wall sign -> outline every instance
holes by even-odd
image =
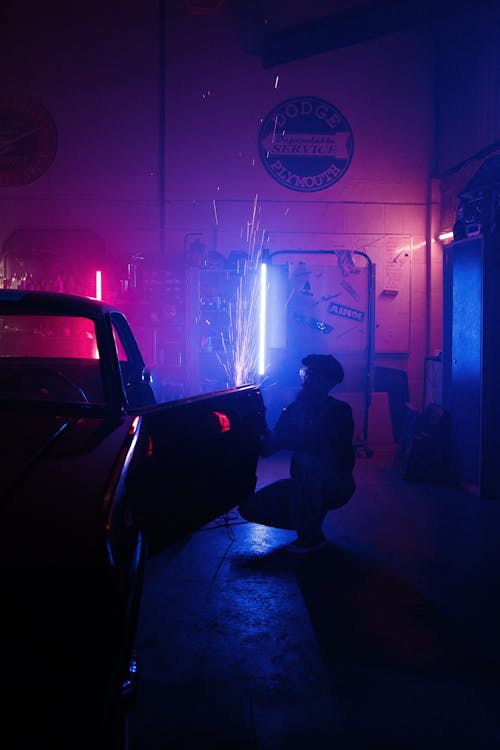
[[[264,119],[259,134],[259,150],[262,163],[272,178],[285,187],[300,192],[314,192],[326,189],[341,179],[350,165],[353,152],[353,136],[350,126],[338,109],[325,100],[314,97],[295,97],[278,104]]]
[[[44,173],[52,163],[57,149],[57,131],[51,116],[43,106],[29,97],[0,98],[0,187],[13,187],[25,185],[34,181]]]

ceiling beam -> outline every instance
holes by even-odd
[[[260,52],[263,67],[269,67],[348,46],[424,24],[436,19],[439,13],[453,13],[456,8],[468,0],[399,0],[379,0],[375,2],[366,3],[291,27],[273,31],[264,36]]]

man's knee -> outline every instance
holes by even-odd
[[[328,503],[328,510],[334,510],[340,508],[348,502],[354,494],[356,487],[354,479],[348,479],[338,482],[335,486],[335,491],[330,495]]]
[[[244,498],[240,503],[238,507],[238,512],[242,518],[248,521],[252,521],[252,509],[255,510],[255,494],[251,493]]]
[[[291,518],[292,514],[293,500],[298,492],[299,484],[293,479],[281,479],[263,487],[253,494],[249,494],[239,505],[238,511],[242,518],[249,521],[277,528],[294,528]]]

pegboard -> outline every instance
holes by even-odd
[[[296,257],[300,258],[299,252],[308,257],[310,253],[317,253],[316,247],[335,247],[335,252],[347,251],[364,253],[369,257],[374,269],[375,288],[374,295],[374,349],[376,353],[387,354],[407,354],[410,350],[410,330],[412,271],[412,254],[425,244],[423,236],[407,234],[387,233],[343,233],[271,232],[269,238],[270,242],[277,250],[280,263]],[[325,260],[318,259],[318,263],[336,262],[329,256],[324,256]],[[285,252],[279,248],[289,248]]]
[[[284,250],[269,254],[273,267],[287,268],[287,302],[284,317],[286,321],[286,334],[281,337],[281,351],[270,352],[275,361],[277,370],[295,372],[296,366],[304,356],[311,353],[332,354],[342,363],[345,373],[344,383],[336,387],[335,393],[351,403],[355,424],[355,435],[358,443],[366,442],[368,411],[370,400],[370,381],[373,362],[374,324],[374,268],[369,257],[361,251],[333,250],[289,251]],[[276,298],[274,291],[271,287],[270,298]],[[281,265],[281,257],[288,262]]]

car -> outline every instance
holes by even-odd
[[[231,509],[255,487],[260,435],[264,421],[264,408],[259,387],[249,385],[162,403],[125,315],[114,306],[94,299],[40,291],[0,290],[0,410],[3,425],[0,445],[2,542],[0,553],[2,600],[0,665],[4,692],[0,732],[4,746],[71,750],[91,747],[122,748],[126,743],[126,716],[137,674],[134,643],[146,559],[176,544],[188,534]]]

